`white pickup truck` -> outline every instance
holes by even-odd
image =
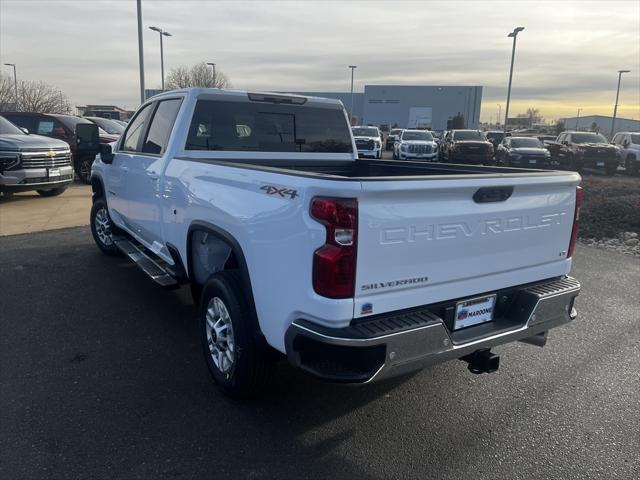
[[[253,395],[268,381],[274,362],[285,356],[294,365],[324,380],[349,383],[365,383],[413,371],[446,360],[462,358],[474,374],[497,370],[499,358],[489,348],[518,340],[544,346],[547,331],[575,319],[574,301],[581,287],[569,274],[576,237],[581,193],[578,173],[476,166],[359,159],[342,103],[322,98],[211,89],[186,89],[154,96],[140,107],[116,145],[101,145],[101,158],[93,164],[91,228],[97,246],[107,254],[125,253],[160,285],[171,288],[188,282],[199,307],[199,332],[209,371],[222,390],[233,396]]]

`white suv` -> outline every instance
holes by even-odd
[[[403,130],[398,139],[394,144],[393,159],[397,160],[416,159],[435,161],[438,159],[438,145],[430,132],[423,130]]]
[[[640,133],[636,132],[619,132],[613,137],[612,144],[617,147],[620,157],[620,162],[625,168],[628,174],[637,175],[640,170]]]
[[[382,139],[380,131],[377,127],[371,126],[352,126],[352,132],[355,142],[359,157],[368,157],[378,159],[382,158]]]

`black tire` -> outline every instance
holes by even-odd
[[[4,192],[2,192],[2,194],[3,198],[8,199],[12,198],[14,196],[14,192],[6,191]]]
[[[605,163],[605,175],[608,176],[613,176],[617,173],[618,162],[616,161],[616,162]]]
[[[113,235],[117,232],[108,213],[107,204],[103,198],[98,198],[93,204],[90,215],[90,225],[93,238],[96,244],[101,251],[106,254],[112,256],[118,255],[120,251],[113,242]]]
[[[266,349],[256,344],[249,307],[240,273],[236,270],[226,270],[212,275],[202,289],[199,313],[199,333],[207,367],[216,384],[225,394],[237,399],[252,397],[260,393],[270,381],[273,373],[274,359]],[[214,363],[214,353],[219,346],[216,335],[209,335],[207,325],[207,312],[215,313],[216,299],[220,300],[228,313],[232,331],[233,348],[232,352],[233,360],[231,364],[222,364],[229,358],[218,352],[217,358],[222,368]],[[210,322],[219,317],[210,314]],[[227,328],[223,339],[228,339]],[[223,344],[227,341],[221,340]]]
[[[77,160],[75,167],[75,171],[82,183],[87,184],[91,184],[91,167],[94,161],[94,157],[85,157]]]
[[[628,175],[634,176],[638,175],[639,170],[638,163],[640,162],[633,157],[629,156],[626,160],[626,166],[625,164],[626,170]]]
[[[569,170],[574,171],[580,173],[582,173],[583,169],[583,163],[575,158],[575,156],[571,156],[569,160]]]
[[[43,190],[37,190],[38,194],[44,197],[51,197],[60,195],[67,189],[66,185],[65,187]]]

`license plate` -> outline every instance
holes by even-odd
[[[530,164],[536,164],[537,162],[537,160],[531,160],[530,158],[529,163]]]
[[[60,169],[58,168],[50,168],[48,171],[48,177],[51,178],[55,178],[60,177]]]
[[[599,167],[603,167],[605,166],[605,162],[597,162],[597,166]]]
[[[496,298],[496,295],[489,295],[491,296],[480,297],[456,303],[455,319],[454,324],[454,330],[492,321]]]

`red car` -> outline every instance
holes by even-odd
[[[95,156],[78,155],[77,152],[76,126],[81,123],[93,123],[86,119],[70,115],[43,113],[21,112],[2,112],[4,117],[20,127],[25,128],[31,133],[48,136],[62,140],[69,143],[73,160],[74,169],[80,180],[87,184],[90,184],[91,170],[91,166],[94,160]],[[100,143],[111,143],[117,141],[119,136],[110,134],[99,128],[99,139]]]

